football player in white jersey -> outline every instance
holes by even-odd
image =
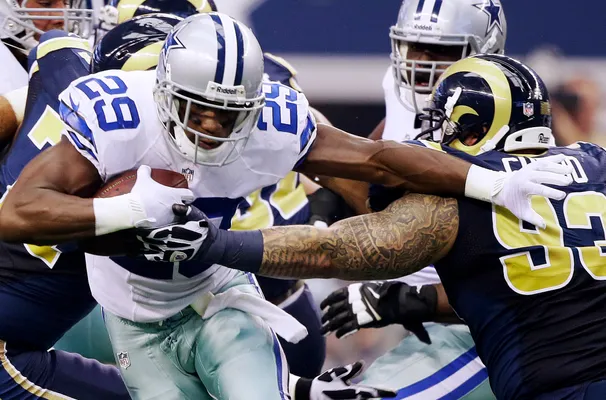
[[[205,211],[216,225],[226,228],[242,196],[274,183],[293,169],[311,174],[324,173],[420,191],[461,194],[502,205],[529,222],[544,227],[544,220],[530,208],[529,195],[549,195],[553,190],[541,184],[555,178],[548,169],[530,182],[524,174],[492,172],[439,152],[396,143],[361,139],[326,125],[317,125],[304,95],[278,83],[263,83],[262,52],[254,36],[247,27],[220,13],[190,16],[173,29],[164,45],[157,71],[107,71],[76,80],[60,95],[62,120],[67,124],[62,141],[40,155],[26,166],[0,209],[0,235],[3,240],[39,244],[68,243],[133,228],[148,229],[125,249],[109,248],[100,251],[113,257],[88,256],[88,273],[92,294],[104,307],[106,323],[126,384],[134,398],[237,398],[286,399],[287,367],[272,329],[287,340],[296,341],[305,335],[299,324],[281,310],[262,299],[251,276],[223,267],[238,260],[238,244],[229,241],[230,251],[213,254],[221,263],[193,260],[196,250],[174,251],[168,263],[158,264],[153,245],[165,234],[172,238],[191,232],[189,223],[178,223],[188,202]],[[137,179],[131,193],[104,199],[88,199],[103,182],[118,174],[137,168]],[[187,173],[190,189],[164,187],[150,178],[151,167]],[[180,239],[202,246],[203,238],[196,234]],[[233,237],[248,237],[259,232],[238,231]],[[138,253],[146,257],[126,257]]]
[[[161,43],[168,33],[167,21],[176,24],[179,17],[217,10],[211,1],[173,0],[169,2],[153,0],[114,0],[104,7],[102,26],[96,29],[95,37],[101,39],[97,42],[90,71],[97,72],[112,69],[154,69],[161,49]],[[308,185],[319,186],[293,171],[276,184],[252,193],[240,204],[232,221],[232,229],[258,229],[275,225],[307,223],[312,219],[330,223],[338,212],[330,213],[336,208],[341,209],[341,200],[328,190],[318,189],[308,199],[306,192]],[[258,282],[266,299],[284,309],[307,328],[309,334],[296,345],[279,340],[288,361],[291,373],[308,378],[316,377],[321,371],[324,363],[326,347],[325,339],[320,333],[320,311],[304,281],[260,278]],[[113,356],[106,330],[97,328],[102,322],[100,307],[96,307],[85,319],[81,321],[56,344],[55,348],[84,355],[105,362],[111,362]],[[264,52],[264,79],[278,81],[300,92],[295,70],[285,59]],[[160,12],[164,14],[153,19],[151,12]],[[108,19],[113,15],[119,18]],[[175,17],[170,19],[167,13]]]
[[[400,279],[404,283],[396,282],[355,284],[335,292],[322,303],[323,308],[332,307],[331,313],[324,318],[326,332],[338,332],[337,337],[347,336],[361,328],[375,328],[394,323],[401,323],[418,336],[408,336],[395,348],[374,362],[364,374],[364,382],[399,388],[403,398],[418,396],[429,399],[437,398],[456,391],[460,398],[473,399],[493,398],[485,369],[478,357],[469,331],[453,313],[434,267],[430,266],[414,274]],[[507,24],[500,0],[416,0],[403,2],[396,24],[389,29],[392,46],[391,63],[383,80],[385,95],[386,118],[370,136],[402,142],[414,138],[421,133],[421,112],[442,71],[461,58],[478,53],[503,53],[506,39]],[[372,293],[384,293],[400,292],[403,307],[389,307],[382,299],[380,308]],[[420,322],[437,320],[444,322],[459,322],[457,325],[426,324],[427,332]],[[431,382],[422,390],[416,391],[419,381]],[[362,314],[374,316],[366,321]],[[373,308],[377,314],[368,313]],[[365,299],[360,303],[354,299]],[[429,337],[433,344],[428,346]]]
[[[407,0],[402,3],[396,24],[390,28],[392,51],[390,56],[391,64],[384,75],[383,84],[385,99],[386,115],[384,121],[371,133],[372,138],[402,141],[412,139],[421,132],[421,122],[417,116],[422,113],[425,103],[440,75],[448,66],[461,59],[474,54],[483,53],[503,53],[506,39],[507,25],[501,0]]]

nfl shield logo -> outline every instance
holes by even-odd
[[[523,104],[523,114],[528,117],[530,117],[534,115],[534,104],[529,102]]]
[[[182,173],[185,177],[188,182],[190,182],[193,180],[194,170],[189,168],[183,168],[182,171]]]
[[[121,352],[116,354],[121,368],[126,369],[131,365],[129,357],[127,352]]]

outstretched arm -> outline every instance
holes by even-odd
[[[443,257],[450,249],[456,237],[458,228],[458,209],[456,200],[417,194],[410,194],[393,203],[382,212],[342,220],[328,228],[321,229],[308,226],[278,227],[262,230],[263,238],[263,259],[257,274],[275,277],[321,278],[338,278],[348,280],[392,279],[413,273]]]
[[[318,125],[317,137],[312,147],[299,167],[299,171],[308,174],[320,174],[381,184],[393,188],[399,188],[419,193],[441,194],[458,196],[462,195],[508,208],[517,217],[544,229],[546,221],[530,207],[530,196],[537,195],[559,200],[565,198],[565,192],[544,185],[568,186],[572,181],[569,175],[572,171],[571,167],[559,164],[566,158],[562,155],[546,157],[519,170],[511,173],[499,172],[477,166],[445,153],[413,145],[401,144],[389,141],[376,141],[360,138],[326,125]]]
[[[458,227],[458,208],[456,200],[417,194],[409,194],[394,202],[382,212],[345,219],[325,228],[310,226],[293,226],[277,227],[256,231],[223,231],[214,227],[200,211],[193,207],[174,211],[191,219],[187,224],[177,225],[140,232],[140,240],[149,246],[148,259],[155,261],[180,261],[191,259],[218,264],[271,277],[316,278],[339,278],[349,280],[388,279],[410,274],[442,258],[450,249],[456,238]]]
[[[313,146],[303,162],[297,169],[300,172],[311,175],[324,175],[382,184],[391,187],[400,187],[407,190],[422,193],[464,195],[466,179],[472,164],[441,152],[412,145],[402,144],[391,141],[375,141],[355,136],[333,127],[319,124],[317,130],[317,136]]]

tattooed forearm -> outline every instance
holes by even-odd
[[[279,227],[263,230],[264,242],[263,264],[258,274],[277,277],[320,278],[337,278],[349,280],[388,279],[410,274],[442,258],[450,249],[456,237],[458,228],[458,209],[456,200],[417,194],[409,194],[393,203],[383,212],[356,217],[340,221],[329,228],[318,228],[310,226]]]

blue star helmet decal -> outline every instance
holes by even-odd
[[[495,26],[498,28],[501,33],[503,33],[503,29],[501,23],[501,15],[502,7],[498,0],[496,3],[492,0],[487,0],[481,3],[472,5],[487,14],[489,18],[486,33],[490,32]]]
[[[164,67],[166,67],[167,58],[169,53],[173,49],[185,49],[184,45],[178,37],[179,32],[186,26],[190,23],[188,21],[187,23],[183,23],[171,32],[167,37],[164,44],[160,55],[160,59],[163,63]]]

